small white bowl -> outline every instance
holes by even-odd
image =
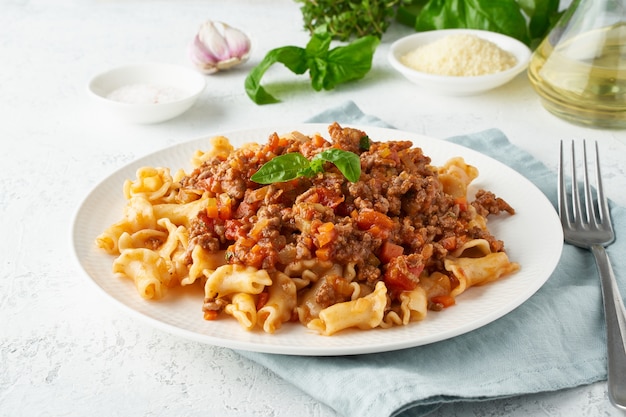
[[[161,63],[142,63],[123,66],[108,70],[93,77],[88,84],[88,90],[102,109],[126,122],[141,124],[157,123],[177,117],[193,106],[205,87],[206,83],[205,77],[196,71],[185,67]]]
[[[478,94],[498,87],[510,81],[527,68],[531,53],[530,49],[524,44],[518,40],[505,35],[489,31],[468,29],[445,29],[416,33],[397,40],[391,46],[388,58],[391,65],[409,80],[425,89],[445,95],[457,96]],[[475,76],[452,76],[438,75],[419,71],[407,66],[401,61],[401,57],[418,48],[453,34],[471,34],[491,42],[514,55],[517,61],[515,66],[507,70],[491,74]]]

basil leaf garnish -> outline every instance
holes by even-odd
[[[252,181],[262,184],[270,184],[272,183],[288,181],[302,176],[302,172],[310,166],[309,160],[300,153],[288,153],[274,158],[263,165],[256,173],[251,176]]]
[[[339,149],[327,149],[315,155],[310,161],[300,153],[295,152],[282,155],[276,157],[264,164],[256,173],[251,176],[251,180],[260,184],[268,184],[287,181],[301,177],[310,177],[318,173],[323,172],[323,162],[332,162],[349,181],[354,182],[359,181],[361,170],[359,156],[354,153]]]
[[[348,180],[352,182],[358,181],[361,172],[359,156],[354,153],[338,149],[328,149],[314,156],[313,160],[319,159],[333,163]]]

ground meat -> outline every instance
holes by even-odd
[[[495,196],[492,192],[483,190],[482,189],[477,192],[474,200],[472,204],[476,209],[479,214],[485,217],[490,214],[498,215],[501,211],[505,211],[513,215],[516,211],[504,200]]]
[[[227,304],[226,300],[220,298],[216,299],[212,298],[205,298],[202,308],[202,310],[206,312],[211,311],[217,311],[217,312],[221,311],[225,308]]]
[[[216,220],[210,219],[207,217],[205,213],[200,213],[196,218],[191,220],[189,230],[189,236],[192,243],[200,246],[210,252],[217,252],[220,248],[223,241],[222,237],[216,229]]]
[[[328,130],[331,138],[335,146],[341,149],[359,154],[364,149],[361,145],[363,140],[366,140],[367,136],[366,132],[351,128],[343,128],[336,122],[330,125]]]
[[[315,294],[315,301],[323,308],[333,305],[339,302],[343,302],[349,300],[353,290],[352,289],[348,280],[336,275],[331,275],[326,277],[317,290]]]
[[[190,226],[190,246],[200,245],[209,252],[226,251],[229,262],[270,270],[283,270],[289,263],[316,258],[344,265],[355,265],[356,282],[370,288],[387,273],[416,279],[417,271],[422,268],[429,272],[444,271],[443,262],[450,252],[470,239],[487,239],[493,251],[503,251],[503,244],[486,230],[469,226],[474,212],[444,191],[435,168],[430,165],[431,160],[409,141],[375,142],[359,129],[344,128],[336,123],[328,127],[332,143],[318,136],[309,137],[295,133],[282,138],[273,133],[263,145],[236,149],[224,160],[223,156],[210,158],[180,182],[182,193],[206,192],[217,199],[219,216],[211,218],[205,213],[200,213]],[[333,164],[327,162],[323,173],[268,185],[256,184],[249,177],[274,156],[298,151],[308,158],[331,146],[360,155],[361,177],[356,183],[349,183]],[[514,210],[503,200],[481,189],[471,204],[480,216],[495,215],[503,211],[513,214]],[[316,296],[319,305],[329,305],[350,295],[340,276],[322,284]],[[388,268],[384,245],[387,241],[402,252],[402,259]]]

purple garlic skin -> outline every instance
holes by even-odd
[[[197,69],[206,74],[213,74],[219,71],[229,69],[242,63],[246,62],[249,57],[251,43],[249,38],[245,33],[222,22],[216,21],[208,21],[202,24],[190,47],[190,59]]]

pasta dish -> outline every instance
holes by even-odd
[[[425,318],[428,311],[439,311],[454,305],[458,296],[473,286],[488,283],[519,270],[520,265],[509,260],[502,243],[486,227],[489,215],[514,215],[513,207],[486,189],[470,195],[467,188],[479,172],[460,157],[453,157],[441,166],[433,166],[429,157],[409,141],[374,141],[366,132],[334,123],[328,127],[328,140],[321,134],[305,135],[297,131],[282,135],[273,132],[264,143],[250,143],[235,149],[225,136],[211,138],[211,148],[191,155],[193,170],[172,172],[166,167],[143,167],[122,186],[127,201],[122,218],[97,237],[96,245],[114,257],[112,269],[115,276],[132,279],[140,296],[153,301],[164,297],[168,287],[202,285],[205,299],[199,302],[199,311],[208,321],[231,315],[244,329],[275,333],[284,323],[297,322],[323,335],[331,335],[348,328],[371,329],[405,325]]]

